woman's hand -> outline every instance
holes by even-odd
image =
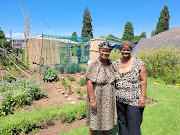
[[[96,101],[91,102],[90,100],[90,108],[93,109],[97,109],[97,105]]]
[[[139,107],[142,108],[145,106],[145,97],[140,97],[139,102]]]

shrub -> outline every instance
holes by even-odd
[[[169,45],[165,47],[162,47],[161,49],[150,51],[144,50],[146,49],[138,51],[137,57],[141,58],[144,62],[147,70],[148,76],[155,78],[159,78],[167,84],[172,84],[179,83],[180,81],[180,50]]]
[[[50,82],[59,80],[58,79],[58,75],[57,71],[56,71],[53,69],[47,69],[43,71],[43,80],[46,82]]]
[[[119,49],[113,49],[110,54],[109,59],[112,61],[114,61],[120,58],[121,57],[122,57],[121,53]]]
[[[65,66],[62,64],[55,64],[55,70],[56,70],[62,74],[63,74],[65,70]]]
[[[81,71],[86,72],[87,68],[85,67],[81,67]]]
[[[71,74],[75,74],[76,72],[80,73],[81,72],[81,68],[79,64],[70,63],[66,65],[67,73]]]
[[[71,81],[75,81],[75,78],[73,77],[69,77],[68,80]]]
[[[86,78],[84,77],[82,77],[79,82],[80,85],[82,86],[86,85]]]

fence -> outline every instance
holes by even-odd
[[[30,68],[35,71],[41,72],[46,68],[54,68],[58,70],[62,73],[73,73],[77,71],[81,71],[78,68],[83,64],[88,62],[89,58],[89,38],[87,37],[65,37],[59,36],[43,35],[39,35],[39,36],[32,38],[31,37],[25,45],[26,51],[26,59],[29,64]]]

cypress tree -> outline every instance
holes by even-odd
[[[127,22],[125,26],[125,29],[123,35],[122,40],[127,40],[132,41],[134,38],[134,29],[131,22]]]
[[[169,30],[169,20],[170,18],[168,8],[167,6],[164,6],[164,9],[162,9],[159,19],[158,23],[157,24],[156,31],[155,29],[155,34],[158,34],[167,30]]]
[[[87,7],[84,12],[83,19],[83,26],[81,34],[81,36],[86,37],[94,38],[93,37],[93,36],[92,29],[93,31],[91,23],[92,21],[90,13]]]

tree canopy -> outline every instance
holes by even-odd
[[[7,48],[7,49],[11,48],[10,42],[7,41],[7,38],[6,38],[4,33],[3,30],[2,31],[0,26],[0,47],[3,48]]]
[[[142,32],[140,36],[140,38],[143,38],[141,37],[146,38],[146,32]]]
[[[132,41],[134,38],[134,29],[131,22],[127,22],[125,26],[125,29],[123,35],[122,40],[127,40]]]
[[[164,10],[163,8],[160,14],[159,20],[157,24],[156,31],[155,29],[155,34],[158,34],[167,30],[169,30],[169,19],[170,19],[168,7],[166,6],[164,6]]]
[[[93,33],[92,32],[93,28],[92,30],[92,24],[91,23],[92,21],[90,13],[87,7],[84,12],[83,19],[83,26],[81,34],[81,36],[86,37],[94,38],[93,37]]]
[[[73,41],[77,41],[77,33],[75,32],[73,32],[71,38]]]
[[[114,35],[111,34],[107,36],[106,39],[106,40],[110,40],[120,42],[121,41],[120,38],[114,36]]]

